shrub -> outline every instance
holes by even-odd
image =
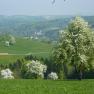
[[[58,75],[54,72],[50,72],[52,73],[48,74],[48,78],[53,80],[57,80],[58,79]]]
[[[13,72],[9,69],[4,69],[6,70],[1,70],[1,77],[4,79],[14,79]]]
[[[11,35],[9,37],[11,38],[9,40],[11,45],[15,44],[16,42],[15,37]]]
[[[44,73],[46,73],[47,67],[46,65],[41,64],[41,62],[37,60],[35,61],[34,60],[30,61],[30,62],[26,64],[27,70],[27,75],[29,73],[30,74],[34,77],[32,78],[36,77],[34,78],[40,78],[38,77],[44,78]]]

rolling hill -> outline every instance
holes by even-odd
[[[0,63],[11,63],[15,61],[20,58],[24,57],[26,55],[32,54],[34,56],[41,57],[45,57],[43,58],[47,57],[47,59],[50,55],[52,50],[53,45],[52,47],[52,44],[47,43],[39,41],[40,40],[35,40],[20,38],[16,38],[16,43],[13,45],[11,45],[8,47],[5,46],[4,42],[0,42],[0,54],[1,52],[0,57]]]

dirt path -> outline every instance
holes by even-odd
[[[4,53],[0,53],[0,55],[30,55],[33,54],[31,55],[36,54],[46,53],[50,53],[48,52],[36,52],[38,53],[34,52],[36,53],[32,53],[22,54],[14,54]]]

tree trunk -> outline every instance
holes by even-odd
[[[80,69],[79,76],[79,80],[82,80],[83,74],[83,73]]]

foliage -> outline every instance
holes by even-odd
[[[46,65],[41,64],[41,62],[37,60],[36,61],[32,60],[33,61],[28,61],[27,65],[26,63],[26,68],[24,67],[26,71],[26,74],[25,74],[27,77],[27,79],[29,75],[29,78],[44,78],[44,73],[46,73],[47,67]]]
[[[58,78],[57,74],[54,72],[50,72],[52,73],[48,74],[48,78],[53,80],[57,80]]]
[[[9,41],[11,45],[14,45],[16,42],[16,40],[14,36],[10,35],[10,37]]]
[[[4,69],[6,70],[1,70],[1,77],[4,79],[14,79],[13,72],[9,69]]]
[[[10,45],[12,45],[16,43],[16,40],[14,36],[9,34],[5,34],[1,36],[0,34],[0,41],[4,43],[6,42],[7,43],[8,41]]]
[[[59,66],[58,70],[59,74],[61,70],[65,72],[64,73],[67,77],[68,72],[68,68],[67,68],[70,63],[73,67],[74,65],[74,70],[80,73],[80,78],[81,76],[86,69],[90,69],[91,62],[89,62],[93,57],[91,56],[94,56],[94,34],[89,27],[88,23],[83,20],[82,18],[78,17],[77,17],[73,20],[72,20],[66,29],[60,36],[60,40],[59,40],[58,44],[53,53],[53,56],[57,66]]]

